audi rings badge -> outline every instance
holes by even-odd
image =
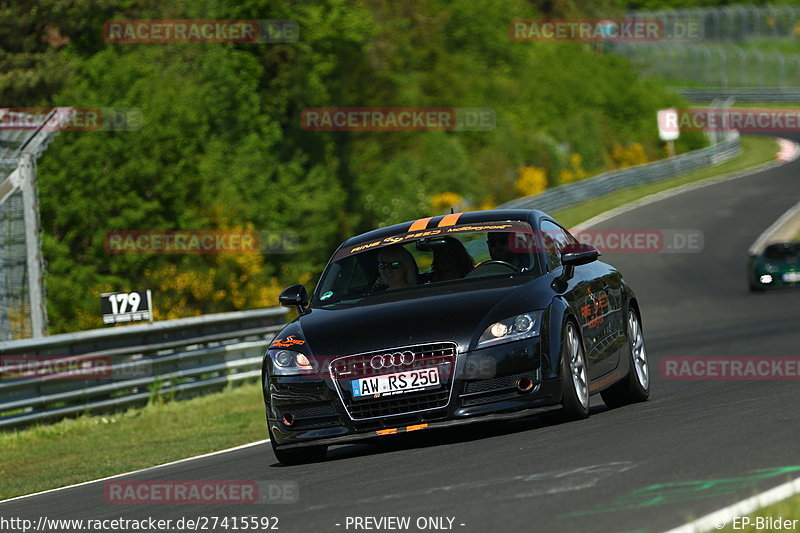
[[[378,370],[386,368],[410,365],[415,361],[415,354],[408,350],[401,352],[397,352],[375,356],[371,358],[370,363],[373,369]]]

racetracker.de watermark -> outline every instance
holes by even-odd
[[[107,253],[114,254],[292,254],[298,251],[300,237],[293,231],[272,231],[178,230],[159,231],[153,230],[120,230],[106,232],[104,239],[104,247]]]
[[[717,132],[733,131],[748,132],[800,132],[800,108],[777,109],[749,108],[718,109],[697,107],[684,109],[670,110],[658,116],[659,129],[665,132],[674,133],[690,131]]]
[[[299,501],[299,484],[295,481],[259,480],[192,480],[118,481],[106,481],[103,487],[104,500],[110,504],[291,504]]]
[[[551,42],[568,41],[591,42],[652,42],[668,40],[683,40],[696,41],[702,39],[701,26],[697,21],[675,22],[668,27],[659,19],[553,19],[549,20],[533,19],[515,19],[510,22],[508,30],[510,38],[515,41],[532,42]]]
[[[112,357],[79,355],[75,356],[40,355],[2,355],[0,359],[0,380],[8,380],[43,379],[50,380],[73,379],[100,379],[123,380],[149,376],[153,374],[152,362],[145,360],[119,360],[115,362]]]
[[[307,108],[301,111],[301,127],[306,130],[317,131],[489,131],[495,129],[496,125],[495,111],[491,108],[332,108]]]
[[[660,374],[663,379],[672,380],[698,381],[705,380],[776,380],[780,381],[789,380],[800,380],[800,357],[753,357],[749,356],[735,357],[685,357],[665,357],[660,360]]]
[[[299,41],[299,24],[291,20],[265,20],[175,19],[165,20],[109,20],[104,24],[103,33],[105,41],[111,43],[139,44],[150,43],[221,43],[225,42],[240,43],[291,43]]]
[[[602,253],[701,253],[704,247],[704,233],[699,230],[657,229],[586,229],[574,230],[571,234],[582,244],[587,244],[596,248]],[[558,237],[557,232],[545,231],[539,231],[541,245],[537,244],[537,240],[532,233],[509,233],[509,249],[517,253],[526,253],[532,251],[537,251],[540,247],[546,252],[550,249],[552,241]]]
[[[60,108],[9,108],[0,110],[0,130],[25,131],[40,130],[49,132],[60,131],[134,131],[139,130],[143,127],[144,117],[142,111],[137,108],[84,108],[62,107]]]

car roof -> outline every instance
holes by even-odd
[[[529,221],[532,217],[535,221],[541,216],[548,216],[539,210],[515,209],[498,209],[494,210],[475,211],[427,217],[405,222],[382,228],[377,229],[352,237],[344,242],[339,248],[347,247],[363,243],[410,232],[456,225],[486,223],[491,222],[512,220],[517,221]]]

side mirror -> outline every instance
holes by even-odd
[[[551,287],[557,292],[562,293],[566,291],[569,279],[573,277],[575,266],[587,264],[597,260],[602,253],[591,245],[581,243],[577,243],[564,249],[561,254],[561,261],[563,266],[563,270],[561,275],[552,281]]]
[[[311,311],[307,308],[309,300],[308,294],[306,288],[302,285],[293,285],[283,290],[279,296],[279,301],[280,305],[290,307],[296,307],[300,315],[308,314]]]
[[[595,247],[587,244],[579,243],[564,249],[561,254],[561,260],[563,265],[568,266],[577,266],[590,263],[597,260],[601,254]]]

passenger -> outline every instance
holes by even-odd
[[[376,282],[376,288],[398,289],[407,287],[417,285],[418,281],[418,268],[412,254],[400,245],[392,245],[379,250],[377,255],[379,279]]]
[[[438,246],[433,248],[433,259],[431,281],[435,282],[462,278],[474,268],[474,262],[460,241],[453,237],[447,236],[443,238],[446,243],[444,246]]]

